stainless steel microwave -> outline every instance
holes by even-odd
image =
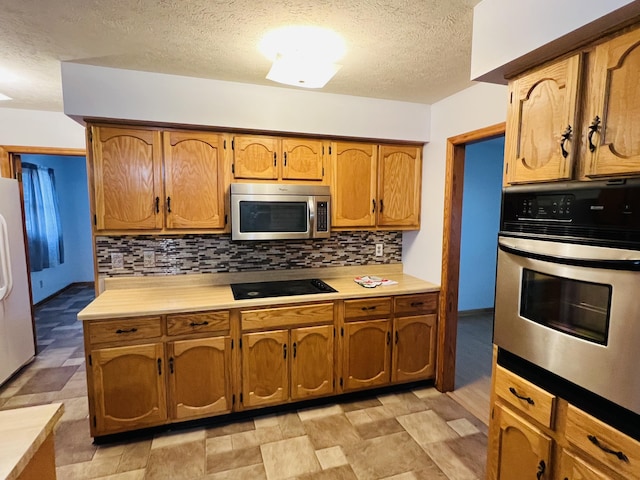
[[[330,236],[331,203],[329,186],[314,186],[287,184],[258,184],[237,183],[231,184],[230,197],[232,240],[269,240],[292,239],[325,238]]]

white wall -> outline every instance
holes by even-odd
[[[102,67],[64,62],[62,66],[62,77],[65,113],[75,118],[89,117],[126,119],[131,120],[287,132],[426,142],[430,131],[430,105],[324,93],[308,90],[275,87]]]
[[[403,237],[403,260],[405,272],[433,283],[440,284],[441,276],[444,194],[447,138],[479,129],[505,121],[507,106],[507,86],[481,83],[468,88],[432,105],[431,112],[431,142],[424,147],[423,172],[421,230],[417,232],[406,232]]]
[[[63,112],[55,112],[31,110],[0,108],[0,145],[67,148],[86,148],[84,127],[68,117]]]
[[[553,51],[557,54],[570,50],[574,45],[587,41],[602,32],[632,18],[640,12],[640,1],[624,0],[484,0],[474,7],[471,68],[471,79],[504,83],[504,72],[514,68],[521,70],[534,65],[528,64],[526,58],[528,54],[544,47],[544,51],[538,52],[536,61],[548,57],[547,53]]]
[[[86,157],[75,157],[39,155],[22,155],[22,161],[36,164],[52,168],[54,172],[59,203],[64,246],[64,262],[58,266],[31,273],[33,302],[37,303],[73,283],[80,282],[94,282],[94,276],[92,242],[86,164]]]

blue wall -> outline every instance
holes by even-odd
[[[94,281],[94,272],[87,175],[85,157],[37,155],[21,155],[22,161],[37,164],[54,169],[63,233],[64,251],[65,262],[55,267],[31,273],[33,302],[37,303],[73,283]]]
[[[494,303],[497,244],[497,235],[499,227],[504,149],[504,137],[495,138],[466,146],[465,157],[462,222],[461,255],[458,311],[493,308]]]

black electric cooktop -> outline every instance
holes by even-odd
[[[319,279],[305,279],[301,280],[294,280],[262,282],[230,284],[235,300],[241,300],[248,299],[311,294],[336,292],[337,291]]]

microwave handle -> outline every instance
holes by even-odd
[[[591,268],[630,271],[640,271],[640,260],[635,259],[627,260],[611,260],[563,257],[528,251],[503,244],[499,240],[498,245],[499,249],[507,253],[526,258],[558,264]]]
[[[309,220],[310,238],[314,238],[316,231],[316,202],[314,197],[310,197],[308,201]]]

